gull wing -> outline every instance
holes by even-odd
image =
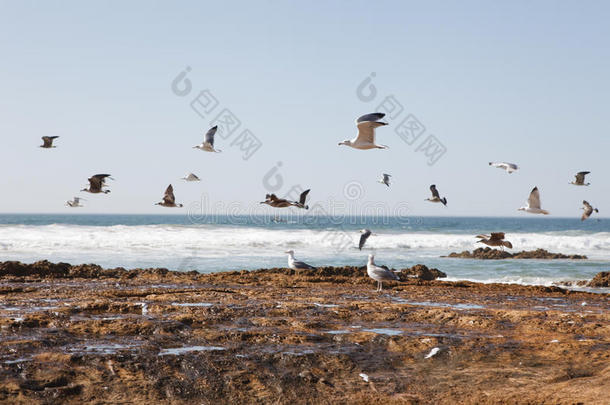
[[[576,183],[583,184],[585,180],[585,176],[591,172],[588,171],[580,171],[582,172],[578,172],[575,176],[576,180]]]
[[[372,273],[377,277],[384,280],[395,280],[399,279],[399,278],[395,273],[390,270],[388,270],[378,266],[374,266],[371,270]]]
[[[375,128],[382,126],[387,125],[387,123],[379,122],[364,121],[362,122],[358,123],[358,133],[355,143],[368,143],[375,144]]]
[[[433,197],[436,197],[440,199],[440,196],[438,190],[437,190],[435,185],[431,185],[430,188]]]
[[[378,121],[384,117],[386,113],[370,113],[361,116],[356,120],[356,124],[358,124],[362,122],[373,122]]]
[[[369,237],[371,235],[371,231],[370,230],[366,230],[361,236],[359,242],[359,250],[361,250],[364,245],[366,241]]]
[[[303,205],[305,204],[307,196],[310,191],[310,189],[308,189],[306,190],[300,194],[300,196],[299,203]]]
[[[490,235],[480,234],[481,235],[477,235],[476,238],[481,239],[491,239],[491,236]]]
[[[297,269],[315,269],[315,267],[311,266],[304,262],[300,261],[294,261],[293,264]]]
[[[90,191],[100,191],[102,187],[103,183],[103,179],[99,177],[93,176],[88,179],[90,185],[89,188]]]
[[[529,198],[528,199],[528,206],[531,208],[536,208],[540,209],[541,207],[540,196],[539,191],[537,187],[534,187],[530,194]]]
[[[204,139],[204,143],[209,143],[213,148],[214,144],[214,136],[217,131],[218,126],[214,126],[210,130],[209,129],[205,135]]]
[[[491,232],[490,240],[503,240],[505,237],[505,233],[503,232],[493,232],[492,234]]]
[[[170,184],[167,188],[164,195],[163,199],[164,203],[169,204],[174,204],[175,202],[175,197],[173,191],[173,186]]]

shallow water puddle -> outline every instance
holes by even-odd
[[[378,334],[382,334],[390,336],[397,336],[403,334],[403,331],[401,330],[385,328],[372,328],[370,329],[362,329],[362,331],[366,332],[370,332]]]
[[[159,353],[158,356],[171,355],[179,355],[188,353],[192,352],[205,351],[222,351],[226,348],[215,346],[184,346],[186,347],[162,349]]]
[[[443,307],[468,310],[469,309],[484,309],[485,307],[481,305],[473,304],[468,304],[458,303],[454,304],[438,302],[422,301],[421,302],[417,301],[412,301],[396,297],[391,299],[394,301],[400,303],[418,306],[435,307]]]
[[[170,305],[182,307],[210,307],[214,305],[211,303],[202,302],[186,303],[180,303],[174,302]]]

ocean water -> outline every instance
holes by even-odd
[[[377,263],[397,268],[407,267],[420,263],[446,272],[449,280],[470,280],[486,282],[507,282],[548,285],[556,281],[588,279],[599,272],[610,270],[610,219],[592,219],[582,222],[578,219],[540,217],[506,218],[433,217],[336,218],[301,215],[277,217],[217,216],[198,217],[174,215],[0,215],[0,260],[15,260],[31,262],[43,259],[73,263],[95,263],[107,267],[164,267],[175,270],[209,272],[287,266],[285,250],[293,249],[297,258],[315,266],[334,265],[365,265],[368,253],[375,253]],[[475,234],[504,231],[516,251],[543,248],[553,252],[588,255],[589,261],[558,260],[512,260],[488,261],[440,258],[454,251],[470,250],[484,245],[476,244]],[[361,228],[369,228],[374,232],[361,252],[357,248]]]

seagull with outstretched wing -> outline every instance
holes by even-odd
[[[383,113],[369,113],[371,114],[366,114],[360,117],[356,120],[358,131],[356,138],[349,140],[344,140],[337,145],[345,145],[353,148],[362,150],[375,149],[387,149],[387,145],[377,145],[375,142],[375,129],[382,126],[388,125],[387,123],[379,121],[386,115]]]

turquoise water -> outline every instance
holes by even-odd
[[[285,250],[294,249],[296,257],[315,266],[334,265],[364,265],[368,254],[375,253],[377,263],[399,268],[421,263],[438,268],[447,273],[450,279],[547,284],[562,280],[586,279],[610,267],[610,221],[605,219],[591,219],[583,222],[578,219],[541,217],[506,218],[432,217],[322,217],[303,215],[271,217],[257,216],[127,215],[42,215],[0,215],[0,254],[2,260],[18,260],[28,262],[44,259],[74,263],[96,263],[106,267],[163,267],[180,270],[196,270],[204,272],[286,266]],[[590,259],[586,261],[532,261],[518,260],[486,261],[440,258],[454,251],[471,250],[477,247],[475,234],[504,231],[516,251],[540,248],[568,254],[586,254]],[[362,227],[374,232],[361,252],[356,248]]]

